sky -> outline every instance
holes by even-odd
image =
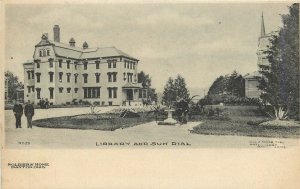
[[[24,79],[22,63],[33,58],[34,47],[41,39],[42,33],[49,33],[49,39],[53,39],[53,26],[56,24],[60,26],[61,42],[67,43],[72,36],[76,40],[76,46],[81,46],[86,40],[90,47],[103,47],[114,46],[139,60],[139,70],[143,70],[152,77],[152,85],[158,92],[162,92],[168,78],[179,74],[185,78],[188,88],[192,90],[199,89],[207,89],[218,76],[228,74],[235,70],[241,74],[245,74],[256,70],[257,57],[256,53],[261,24],[261,15],[263,11],[266,31],[268,33],[281,27],[281,19],[280,14],[288,14],[288,4],[248,4],[244,3],[236,4],[202,4],[198,3],[190,4],[149,4],[52,4],[34,5],[30,4],[24,5],[8,4],[5,8],[5,70],[9,70],[18,75],[21,81]]]

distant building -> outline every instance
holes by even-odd
[[[13,90],[10,87],[12,86],[8,84],[11,82],[6,76],[5,78],[5,85],[4,89],[5,87],[4,93],[5,91],[5,104],[8,104],[13,102],[13,100],[18,100],[20,102],[24,102],[24,88],[21,86],[19,86]],[[9,92],[10,90],[11,92],[11,93]]]
[[[267,54],[263,53],[267,50],[268,50],[268,46],[271,45],[270,40],[272,36],[277,35],[277,31],[266,34],[265,29],[263,14],[262,13],[261,28],[261,33],[259,38],[258,39],[258,48],[256,53],[258,59],[257,64],[258,70],[254,72],[246,74],[244,77],[245,79],[245,96],[249,98],[259,98],[261,94],[261,92],[258,88],[259,82],[259,78],[262,77],[261,71],[269,71],[270,69],[270,62],[268,61]]]
[[[140,106],[145,96],[146,92],[137,81],[138,68],[139,60],[114,47],[94,48],[90,48],[87,42],[83,43],[82,47],[77,47],[75,39],[71,38],[68,45],[60,42],[60,28],[56,24],[53,29],[54,35],[54,40],[49,40],[47,32],[43,34],[40,42],[36,45],[33,57],[35,61],[23,63],[24,73],[25,101],[29,100],[37,104],[41,98],[48,99],[51,104],[63,104],[70,102],[74,99],[88,101],[92,103],[96,101],[102,105],[125,105]]]

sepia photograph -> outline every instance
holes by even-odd
[[[46,1],[32,0],[0,0],[1,16],[0,39],[2,80],[1,141],[1,188],[6,189],[176,189],[298,189],[300,176],[299,63],[299,2],[285,1],[247,1],[186,1],[132,0],[122,1],[85,0]]]
[[[77,5],[51,4],[6,4],[5,10],[5,148],[179,148],[286,148],[298,145],[300,128],[299,113],[299,4],[288,3],[256,4],[84,4]]]

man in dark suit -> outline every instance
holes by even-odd
[[[32,128],[32,118],[34,115],[34,109],[33,105],[29,100],[25,106],[24,111],[24,113],[27,118],[27,126],[28,128]]]
[[[20,105],[19,101],[16,101],[14,106],[13,109],[14,114],[16,119],[16,128],[21,128],[21,118],[23,114],[23,108],[21,104]]]

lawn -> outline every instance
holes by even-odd
[[[265,116],[259,111],[257,107],[251,106],[225,106],[223,107],[219,107],[226,116],[219,119],[216,117],[210,118],[208,117],[194,116],[193,120],[197,119],[203,121],[203,123],[193,128],[192,133],[208,135],[235,135],[244,136],[263,137],[286,138],[299,138],[300,132],[300,126],[276,126],[258,125],[261,123],[271,119]]]
[[[93,130],[100,130],[113,131],[120,128],[124,128],[131,127],[137,125],[155,120],[155,116],[154,113],[138,113],[138,117],[122,118],[117,114],[112,114],[107,113],[103,114],[88,114],[73,116],[67,116],[52,118],[42,119],[33,121],[33,125],[38,127],[55,128],[77,129],[88,130],[88,129]]]

